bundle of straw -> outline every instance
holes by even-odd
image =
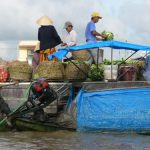
[[[10,74],[10,78],[11,80],[24,81],[30,81],[32,74],[32,68],[27,62],[23,62],[15,61],[13,63],[12,61],[9,65],[8,70]]]
[[[7,71],[8,67],[8,62],[6,60],[0,59],[0,68],[6,69]]]
[[[84,50],[80,51],[76,51],[72,52],[72,56],[74,60],[77,60],[88,61],[90,57],[90,54],[88,50]]]
[[[61,62],[53,61],[44,61],[46,62],[42,62],[38,67],[36,71],[36,72],[39,76],[39,78],[44,78],[52,80],[62,80],[64,77],[64,67],[62,63]]]
[[[83,80],[87,78],[88,73],[90,66],[88,63],[80,62],[74,62],[74,65],[72,62],[68,62],[65,69],[65,75],[66,79],[71,80]]]

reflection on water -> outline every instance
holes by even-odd
[[[111,134],[91,133],[81,133],[66,131],[58,131],[56,132],[46,132],[48,133],[42,132],[1,132],[0,135],[0,150],[4,149],[5,150],[150,150],[150,136],[139,135],[133,134]]]

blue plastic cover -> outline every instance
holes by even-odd
[[[108,91],[94,92],[85,92],[83,88],[79,93],[77,97],[77,106],[78,110],[77,115],[77,130],[80,131],[134,131],[150,131],[150,89],[148,88],[144,88],[140,89],[138,88],[136,89],[112,90]]]
[[[50,60],[54,58],[55,57],[56,57],[61,60],[64,56],[65,57],[69,50],[70,51],[76,51],[88,49],[99,48],[108,47],[116,49],[132,50],[136,51],[141,50],[145,50],[150,51],[150,46],[146,46],[140,45],[129,43],[117,41],[111,40],[113,41],[106,41],[98,42],[90,44],[79,45],[77,46],[67,47],[63,49],[59,49],[59,51],[54,53],[53,54],[48,56],[48,57]]]

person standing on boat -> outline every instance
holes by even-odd
[[[77,35],[75,31],[73,29],[73,24],[69,21],[67,21],[66,23],[65,21],[64,28],[66,31],[62,37],[63,43],[62,42],[61,46],[66,47],[75,46],[77,42]],[[63,58],[63,61],[66,61],[68,57],[70,60],[72,57],[72,53],[70,52],[68,52],[66,56],[66,57]]]
[[[38,39],[40,43],[39,47],[39,51],[38,51],[40,55],[39,59],[39,63],[43,62],[44,61],[48,61],[48,55],[49,55],[55,52],[56,51],[55,46],[59,45],[61,42],[60,36],[58,34],[54,26],[53,27],[53,22],[50,18],[46,16],[42,16],[41,18],[37,20],[37,24],[41,26],[40,27],[38,31]],[[56,58],[53,59],[56,60]],[[34,56],[32,57],[34,58]],[[32,60],[34,61],[34,59]]]
[[[96,28],[95,23],[98,23],[101,18],[102,20],[102,16],[98,13],[100,12],[93,12],[91,15],[91,21],[87,24],[85,32],[86,41],[88,44],[98,42],[96,41],[100,41],[104,39],[106,38],[100,33],[96,31]],[[98,52],[97,54],[97,49],[92,49],[90,50],[89,51],[90,55],[91,55],[89,59],[90,62],[92,63],[96,63],[97,61],[97,56]],[[103,52],[103,50],[101,50],[100,53],[101,55]],[[98,63],[101,63],[102,59],[101,61],[100,58]]]

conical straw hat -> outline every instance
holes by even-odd
[[[36,23],[39,25],[48,26],[48,25],[52,25],[53,23],[53,21],[47,16],[43,16],[39,18]]]

